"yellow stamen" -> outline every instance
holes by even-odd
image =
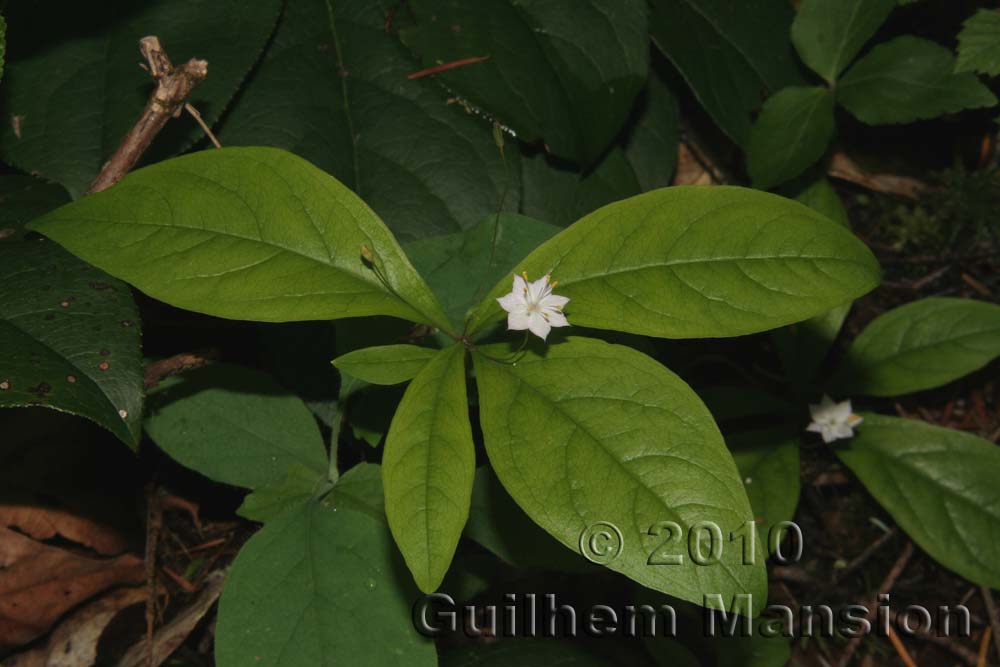
[[[522,271],[522,274],[521,274],[523,278],[526,282],[529,282],[528,275],[526,272],[527,271]]]
[[[558,281],[556,280],[551,282],[551,289],[553,289],[554,290],[558,284]]]

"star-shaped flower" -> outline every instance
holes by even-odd
[[[839,403],[835,402],[828,396],[824,395],[819,404],[811,404],[809,408],[812,419],[806,430],[820,434],[825,443],[830,443],[836,440],[853,437],[854,433],[853,429],[863,421],[862,417],[852,412],[851,401],[847,400]]]
[[[561,309],[569,302],[569,298],[552,294],[557,282],[551,281],[549,274],[533,282],[528,282],[527,273],[513,277],[512,292],[496,300],[508,314],[508,330],[529,330],[544,341],[552,328],[570,326]]]

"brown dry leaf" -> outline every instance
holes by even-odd
[[[697,149],[685,143],[679,143],[678,148],[678,153],[673,185],[711,185],[722,181],[713,174],[714,167]]]
[[[12,530],[0,527],[0,562],[4,567],[0,572],[0,647],[19,646],[41,636],[67,611],[102,591],[122,583],[137,584],[145,580],[143,561],[130,553],[111,559],[94,559],[78,555],[66,550],[43,544]]]
[[[102,555],[113,555],[122,553],[128,548],[128,542],[119,532],[106,525],[63,509],[35,506],[27,502],[11,501],[6,500],[0,507],[0,527],[16,528],[20,531],[38,540],[49,540],[57,535],[90,548]]]
[[[206,577],[200,594],[194,602],[156,632],[153,642],[152,660],[151,667],[158,667],[183,643],[221,594],[227,571],[217,570]],[[145,639],[131,647],[118,663],[118,667],[144,667],[148,665],[149,648]]]
[[[924,192],[929,189],[928,184],[914,178],[892,174],[882,173],[871,173],[862,168],[843,152],[838,152],[833,155],[828,171],[829,176],[853,183],[879,193],[900,196],[915,200],[919,200]]]
[[[96,662],[98,643],[105,629],[118,613],[128,607],[143,602],[147,597],[145,588],[124,588],[113,592],[87,605],[71,615],[54,630],[45,645],[13,656],[0,663],[4,667],[90,667]]]

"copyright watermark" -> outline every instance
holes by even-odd
[[[624,539],[621,531],[612,523],[604,521],[599,521],[588,526],[581,532],[579,540],[580,553],[588,560],[596,564],[605,565],[612,562],[622,554],[624,547]]]

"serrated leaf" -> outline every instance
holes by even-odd
[[[763,189],[768,189],[796,177],[823,156],[834,134],[834,96],[829,89],[822,87],[790,87],[781,90],[767,100],[751,131],[747,148],[748,169],[755,187]]]
[[[25,226],[35,218],[56,208],[70,201],[68,194],[60,185],[45,182],[29,176],[12,174],[0,177],[0,241],[14,241],[23,239],[26,233]]]
[[[1000,449],[994,444],[970,434],[916,421],[865,413],[855,436],[846,446],[835,449],[839,457],[858,477],[868,490],[915,542],[938,562],[976,584],[993,588],[1000,587],[1000,545],[995,538],[1000,532],[1000,489],[996,482],[1000,461]]]
[[[0,373],[0,407],[42,406],[86,417],[112,432],[133,450],[139,441],[143,396],[139,316],[128,286],[68,254],[49,240],[0,243],[0,347],[3,351]]]
[[[282,515],[265,525],[240,551],[227,578],[219,607],[215,653],[219,667],[314,667],[318,665],[349,664],[404,667],[432,667],[438,663],[433,643],[417,634],[409,612],[417,593],[400,574],[400,564],[385,523],[347,508],[331,509],[312,503]]]
[[[749,137],[752,113],[759,108],[768,90],[775,91],[787,86],[804,84],[788,36],[793,13],[786,3],[763,0],[732,2],[725,0],[653,0],[651,4],[650,31],[653,42],[672,62],[684,77],[699,101],[715,122],[733,141],[742,146]]]
[[[439,351],[414,345],[399,344],[364,348],[348,353],[333,360],[334,366],[346,373],[365,382],[380,385],[393,385],[409,381],[415,377]]]
[[[468,516],[475,466],[475,448],[469,421],[465,377],[465,346],[454,345],[439,352],[417,375],[409,385],[393,418],[386,440],[382,469],[386,501],[386,513],[392,533],[419,588],[428,594],[438,588],[450,564]]]
[[[209,62],[209,76],[193,91],[190,100],[210,126],[216,122],[264,47],[280,11],[280,0],[265,0],[248,5],[238,0],[155,0],[139,4],[120,0],[93,5],[57,0],[41,0],[37,2],[11,4],[6,13],[10,28],[9,61],[3,88],[0,135],[0,152],[4,160],[30,172],[37,172],[64,185],[75,198],[81,196],[145,107],[153,84],[147,72],[140,69],[139,39],[153,32],[177,66],[192,58],[202,58]],[[170,122],[158,136],[146,158],[163,158],[184,149],[205,135],[188,115]],[[13,115],[19,118],[17,130],[9,120]]]
[[[727,444],[738,468],[753,511],[759,538],[768,545],[770,532],[775,524],[792,520],[798,503],[800,490],[799,448],[800,444],[798,434],[779,428],[740,432],[726,436]]]
[[[837,101],[862,122],[872,125],[914,122],[968,109],[997,105],[997,98],[970,72],[954,73],[955,59],[949,50],[931,41],[911,36],[902,36],[876,46],[850,69],[838,84]]]
[[[415,241],[406,246],[406,252],[415,266],[438,297],[452,321],[463,322],[467,311],[478,302],[484,292],[540,244],[557,233],[560,228],[523,216],[504,213],[490,216],[471,229],[459,233]]]
[[[282,480],[294,464],[300,464],[318,474],[327,474],[327,460],[323,441],[314,417],[299,398],[292,395],[266,374],[252,369],[228,364],[215,364],[163,381],[149,399],[148,413],[144,426],[150,438],[172,458],[214,480],[242,487],[255,488]]]
[[[327,480],[327,473],[319,473],[316,469],[305,466],[300,463],[292,463],[284,477],[267,483],[247,495],[237,511],[238,515],[249,520],[266,523],[287,512],[297,510],[311,501],[323,487]]]
[[[472,493],[470,515],[464,531],[465,536],[481,545],[507,563],[519,569],[526,568],[574,572],[595,567],[586,561],[577,553],[573,553],[536,525],[511,498],[489,466],[485,465],[477,469]]]
[[[956,298],[931,297],[907,304],[884,313],[871,322],[854,341],[831,384],[838,390],[853,395],[895,396],[940,386],[981,368],[1000,355],[1000,306],[985,302]]]
[[[604,207],[589,215],[543,244],[517,267],[535,278],[548,274],[560,282],[557,292],[571,299],[565,313],[573,325],[673,338],[734,336],[761,331],[808,318],[865,293],[879,283],[879,268],[871,252],[846,229],[797,203],[767,193],[742,188],[721,186],[712,188],[674,187],[655,191]],[[503,315],[495,299],[510,290],[510,278],[503,278],[471,316],[469,330],[475,333]]]
[[[270,46],[224,122],[219,136],[223,145],[269,145],[290,150],[337,177],[370,205],[402,241],[455,232],[472,226],[497,209],[503,195],[505,210],[516,210],[519,198],[517,151],[507,150],[507,166],[492,139],[490,124],[467,113],[459,104],[447,104],[448,93],[430,79],[407,80],[407,76],[421,67],[385,24],[390,10],[381,3],[358,0],[296,0],[288,3]]]
[[[958,56],[955,68],[956,72],[972,71],[991,76],[1000,75],[1000,11],[981,9],[963,23],[963,28],[958,35]]]
[[[512,0],[483,0],[474,4],[451,0],[414,0],[407,5],[415,15],[416,25],[401,31],[401,39],[421,57],[426,68],[470,57],[488,56],[487,60],[437,74],[443,83],[514,130],[521,139],[530,142],[543,141],[553,154],[579,163],[592,164],[605,150],[623,126],[635,97],[645,81],[648,65],[648,37],[645,6],[641,0],[557,0],[545,2]]]
[[[829,83],[833,83],[857,55],[863,46],[883,23],[896,5],[896,0],[803,0],[792,24],[791,31],[792,42],[803,62]]]
[[[480,400],[480,418],[490,462],[507,491],[534,521],[570,549],[586,548],[586,530],[602,521],[615,526],[622,537],[622,552],[604,564],[644,585],[698,604],[706,604],[705,594],[719,594],[725,599],[748,592],[758,599],[766,598],[766,580],[762,556],[745,565],[739,548],[722,548],[719,559],[701,566],[693,563],[685,546],[690,527],[698,521],[717,524],[725,539],[753,517],[737,471],[708,410],[682,380],[650,358],[630,348],[572,336],[566,342],[547,346],[543,355],[531,349],[511,364],[508,345],[484,346],[473,354]],[[663,521],[675,521],[684,532],[680,542],[671,542],[669,533],[656,531]],[[683,556],[683,564],[656,564],[666,554]]]
[[[175,306],[222,317],[273,322],[328,319],[377,314],[390,315],[447,328],[447,319],[434,297],[381,220],[345,186],[302,159],[284,151],[270,148],[229,148],[186,155],[133,172],[114,187],[65,206],[35,221],[30,228],[52,237],[80,257],[129,282],[147,294]],[[375,267],[368,265],[362,256],[363,245],[374,254]]]

